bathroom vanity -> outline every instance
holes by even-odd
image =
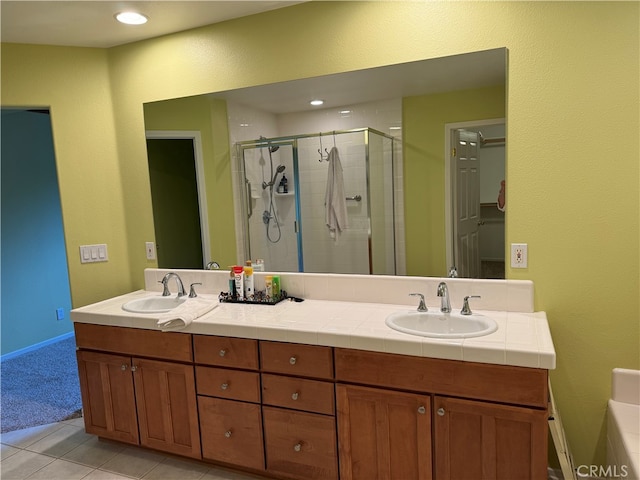
[[[409,305],[312,299],[269,306],[223,304],[178,332],[158,332],[153,316],[125,312],[119,307],[128,300],[152,293],[142,291],[73,310],[86,432],[103,437],[219,464],[276,478],[307,479],[547,478],[548,369],[555,367],[555,356],[545,316],[540,312],[491,312],[500,327],[494,334],[476,339],[435,340],[396,332],[383,325],[389,312],[413,308]],[[321,275],[291,274],[290,285],[303,290],[321,280]],[[480,288],[476,281],[447,280],[453,292]],[[431,279],[423,279],[428,293]]]

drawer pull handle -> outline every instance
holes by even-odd
[[[219,356],[222,357],[224,357],[226,355],[227,351],[226,349],[221,349],[219,352]]]
[[[442,407],[437,410],[438,417],[439,416],[443,416],[445,415],[445,411]]]
[[[229,384],[227,383],[222,383],[220,387],[223,390],[227,390],[229,386]]]
[[[121,365],[121,370],[124,371],[126,371],[128,367],[128,365],[124,364]]]
[[[299,394],[298,392],[294,392],[291,396],[292,400],[298,400]]]
[[[296,356],[291,356],[289,360],[289,362],[291,365],[295,365],[297,361],[297,360]]]
[[[418,406],[418,412],[419,414],[424,415],[426,412],[426,408],[424,406],[420,406],[419,408]]]
[[[297,442],[299,443],[295,444],[293,448],[295,452],[300,452],[302,448],[302,442]]]
[[[231,438],[232,434],[232,432],[233,431],[229,430],[225,432],[224,435],[227,438]]]

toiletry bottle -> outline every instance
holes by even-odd
[[[272,288],[273,286],[272,281],[273,277],[271,275],[267,275],[266,277],[265,275],[265,293],[266,297],[270,300],[273,296],[273,292]]]
[[[273,276],[272,277],[272,295],[274,299],[279,299],[281,291],[280,286],[280,277],[275,275]]]
[[[281,190],[280,194],[281,193],[288,193],[288,181],[285,175],[283,173],[283,175],[280,182]]]
[[[238,300],[242,300],[244,297],[244,268],[241,266],[234,266],[233,269],[235,284],[235,289]]]
[[[254,280],[252,262],[248,260],[244,269],[244,295],[247,300],[253,300],[254,292]]]
[[[233,271],[233,267],[231,267],[230,273],[230,277],[228,281],[229,285],[229,292],[228,290],[229,295],[232,299],[236,299],[235,280],[235,276]]]

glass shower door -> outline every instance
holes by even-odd
[[[294,272],[303,271],[299,263],[298,214],[296,199],[295,146],[293,141],[286,141],[239,146],[243,164],[245,183],[245,206],[246,218],[245,235],[246,255],[249,260],[264,259],[265,269],[269,271]]]

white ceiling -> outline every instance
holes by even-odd
[[[88,0],[60,1],[0,0],[0,37],[2,42],[68,46],[107,48],[254,14],[285,7],[303,2],[299,1],[244,0],[240,1],[110,1]],[[138,26],[122,25],[114,19],[114,15],[124,10],[134,10],[149,16],[149,21],[144,25]]]

